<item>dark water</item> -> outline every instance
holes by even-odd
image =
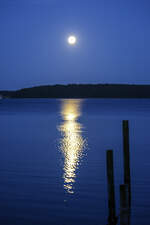
[[[119,198],[119,185],[123,183],[123,163],[122,140],[122,120],[129,120],[130,130],[131,176],[131,183],[132,199],[130,225],[145,225],[150,224],[150,100],[106,99],[96,100],[73,100],[26,99],[22,100],[0,100],[0,225],[94,225],[107,224],[108,214],[108,204],[106,170],[106,149],[114,149],[116,211],[118,216],[120,207]]]

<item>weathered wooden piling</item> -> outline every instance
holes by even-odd
[[[129,225],[130,223],[130,209],[129,194],[129,189],[127,184],[123,184],[121,185],[120,186],[120,225]]]
[[[128,120],[123,120],[123,150],[124,166],[124,184],[127,184],[128,185],[128,189],[129,207],[131,204],[131,186],[130,169],[130,157],[129,140],[129,124]]]
[[[107,150],[106,154],[107,166],[107,175],[108,191],[108,201],[109,215],[108,220],[109,224],[117,224],[115,223],[116,219],[115,197],[114,180],[114,173],[113,156],[113,151],[111,150]]]

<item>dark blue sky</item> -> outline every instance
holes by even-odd
[[[0,0],[0,89],[15,89],[37,85],[63,83],[150,83],[150,0],[68,0]],[[68,46],[66,40],[69,34],[75,34],[78,38],[78,44],[74,47]]]

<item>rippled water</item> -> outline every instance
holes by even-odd
[[[58,129],[61,133],[62,138],[60,140],[60,148],[64,156],[64,176],[63,174],[64,182],[64,187],[68,193],[70,193],[74,194],[74,190],[73,189],[76,178],[76,171],[80,163],[83,153],[83,148],[84,150],[87,146],[86,137],[85,139],[82,135],[83,131],[83,127],[81,123],[77,122],[78,119],[81,115],[81,111],[82,101],[80,100],[62,100],[61,103],[61,113],[63,121],[59,126]]]
[[[0,100],[0,225],[46,225],[50,224],[55,225],[91,225],[108,224],[108,204],[106,170],[106,149],[114,149],[116,211],[118,216],[120,212],[119,185],[123,183],[122,121],[123,120],[129,120],[130,134],[131,174],[131,192],[132,197],[130,219],[130,225],[146,225],[150,223],[150,154],[150,100],[92,99],[83,100],[75,99],[62,100],[48,99],[29,99],[11,100]]]

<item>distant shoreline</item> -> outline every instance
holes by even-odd
[[[0,91],[0,97],[3,98],[150,98],[150,85],[139,85],[117,84],[69,84],[67,85],[55,85],[39,86],[28,88],[26,88],[14,91]]]

